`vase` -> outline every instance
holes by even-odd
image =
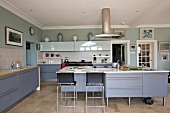
[[[73,37],[73,41],[77,41],[77,36],[75,34]]]
[[[88,37],[88,40],[91,41],[94,39],[93,33],[91,32],[90,32],[87,37]]]
[[[57,37],[57,38],[60,43],[63,39],[63,37],[62,33],[59,33]]]

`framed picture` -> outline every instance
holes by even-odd
[[[169,61],[169,53],[167,52],[161,52],[160,55],[161,61]]]
[[[134,44],[130,45],[130,49],[132,50],[136,50],[136,45],[132,45]]]
[[[143,40],[153,40],[154,38],[154,28],[141,28],[140,31],[140,39]]]
[[[125,30],[120,30],[122,29],[118,30],[113,30],[113,33],[116,34],[120,35],[120,39],[121,38],[125,37]]]
[[[5,36],[6,44],[9,45],[19,46],[23,46],[23,42],[22,44],[23,40],[23,33],[17,30],[7,27],[5,27]]]
[[[159,42],[159,51],[170,51],[170,42]]]

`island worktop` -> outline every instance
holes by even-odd
[[[103,68],[83,67],[78,67],[73,69],[72,67],[66,67],[56,72],[57,73],[74,73],[74,78],[76,82],[77,80],[77,92],[85,92],[86,90],[86,73],[91,72],[99,72],[103,73],[105,92],[105,96],[107,99],[107,106],[108,104],[108,98],[113,97],[129,97],[129,106],[130,104],[130,97],[163,97],[164,103],[163,103],[165,106],[165,97],[169,96],[168,95],[168,78],[169,72],[168,70],[152,69],[135,70],[125,71],[119,70],[115,68]],[[65,87],[66,88],[62,88],[62,91],[73,91],[69,88]],[[93,88],[95,89],[91,89],[91,91],[96,92],[101,91],[101,89]]]
[[[57,71],[56,73],[71,73],[69,72],[74,73],[83,73],[92,72],[96,72],[111,73],[151,73],[156,72],[160,73],[161,72],[165,72],[169,73],[169,72],[168,70],[154,69],[147,69],[147,68],[140,70],[133,70],[125,71],[114,68],[94,68],[90,66],[82,67],[77,67],[77,69],[72,70],[73,66],[70,66],[66,67],[62,69]]]

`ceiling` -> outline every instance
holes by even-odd
[[[110,12],[111,28],[117,28],[140,27],[170,27],[170,0],[0,0],[0,6],[1,6],[21,17],[31,23],[42,29],[46,29],[77,28],[97,28],[101,27],[102,21],[102,14],[101,12],[103,8],[110,8]]]

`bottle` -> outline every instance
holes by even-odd
[[[96,59],[95,54],[93,58],[93,63],[96,63]]]

